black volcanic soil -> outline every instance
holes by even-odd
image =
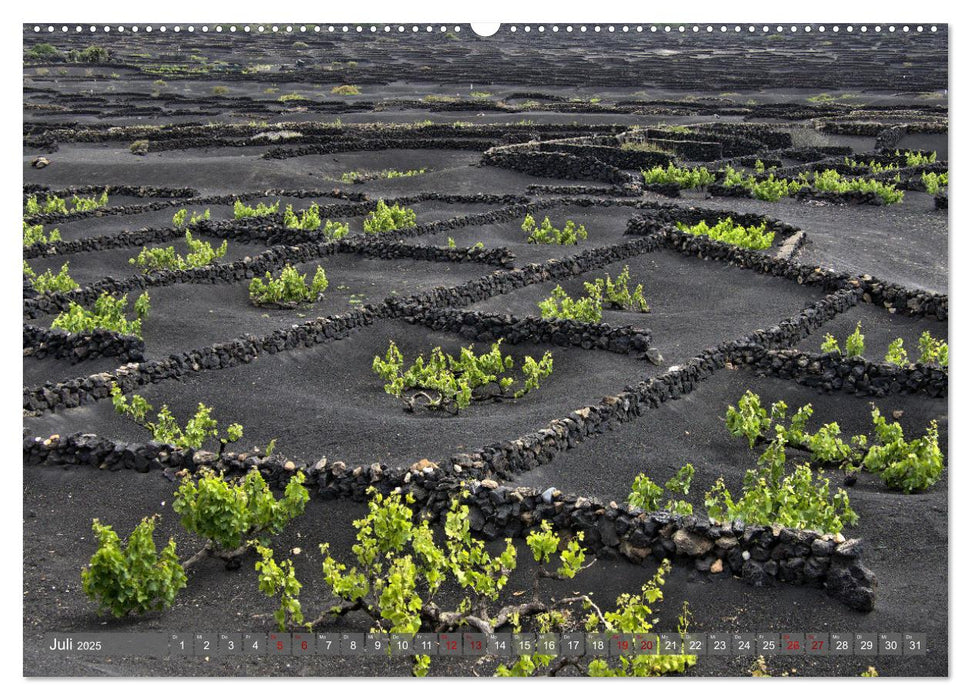
[[[918,340],[924,332],[928,332],[932,337],[946,341],[948,337],[948,324],[936,320],[904,316],[899,314],[891,314],[884,309],[870,304],[859,304],[834,318],[795,346],[808,352],[819,352],[826,333],[833,335],[844,350],[847,337],[854,332],[859,323],[865,346],[863,356],[875,362],[883,361],[890,343],[898,338],[903,339],[909,361],[916,362],[920,355]]]
[[[257,590],[253,555],[246,557],[240,570],[228,571],[216,561],[205,561],[190,571],[188,583],[174,606],[163,614],[104,621],[81,590],[79,573],[94,551],[90,523],[94,517],[128,532],[145,516],[156,512],[163,516],[155,531],[157,543],[175,536],[180,556],[187,556],[202,544],[184,533],[170,505],[176,486],[157,472],[148,474],[75,469],[42,468],[33,470],[24,485],[24,674],[31,676],[350,676],[368,677],[409,675],[409,662],[395,659],[329,657],[237,659],[188,657],[183,659],[123,658],[94,661],[50,657],[40,649],[44,633],[85,631],[180,632],[187,630],[269,633],[274,630],[272,603]],[[788,586],[757,589],[727,577],[709,581],[677,565],[668,576],[656,630],[674,630],[682,601],[689,601],[694,631],[880,631],[892,629],[927,631],[930,653],[924,657],[871,659],[858,657],[831,658],[769,657],[769,667],[775,674],[795,669],[798,675],[856,675],[875,664],[883,676],[947,675],[946,571],[936,555],[923,557],[907,569],[921,573],[902,577],[895,570],[899,546],[910,554],[940,546],[947,533],[934,524],[944,514],[930,507],[911,522],[926,531],[922,539],[869,550],[868,560],[883,578],[893,577],[893,582],[882,586],[877,610],[868,614],[854,613],[819,590]],[[336,557],[348,563],[355,532],[349,523],[365,514],[363,503],[312,500],[305,513],[272,543],[276,555],[290,558],[303,585],[300,599],[305,613],[315,615],[330,602],[321,579],[318,541],[328,541]],[[588,591],[601,607],[612,606],[618,595],[638,589],[654,571],[654,565],[636,566],[620,561],[601,561],[572,581],[543,588],[553,597]],[[746,675],[751,658],[701,657],[690,675]],[[433,675],[471,675],[474,665],[470,660],[433,660]],[[371,627],[367,618],[354,614],[319,631],[366,632]],[[521,551],[519,567],[508,584],[508,592],[525,589],[532,570],[531,558]],[[897,520],[892,508],[867,509],[882,534],[893,534]],[[925,576],[927,566],[938,575]]]
[[[438,346],[453,354],[468,341],[398,321],[378,322],[342,341],[260,358],[250,364],[215,372],[201,372],[182,382],[168,382],[144,388],[140,393],[155,405],[167,403],[178,416],[190,412],[201,400],[213,406],[216,417],[254,427],[246,433],[245,444],[265,444],[275,437],[280,452],[314,461],[323,455],[355,464],[377,462],[407,466],[425,457],[437,461],[453,453],[475,449],[508,436],[543,427],[550,420],[603,397],[645,377],[647,363],[612,353],[571,348],[552,348],[554,372],[538,390],[517,401],[479,404],[455,416],[431,412],[407,413],[398,399],[383,393],[384,381],[370,370],[373,357],[384,355],[392,339],[407,359]],[[144,440],[144,430],[115,414],[109,401],[25,420],[25,425],[34,435],[67,434],[88,426],[96,432],[123,440]],[[517,369],[526,354],[538,360],[547,349],[532,344],[506,345],[506,352],[514,357]],[[478,343],[478,352],[488,350],[489,344]]]
[[[81,285],[87,285],[109,277],[121,280],[141,273],[141,268],[129,261],[137,258],[142,246],[136,247],[116,248],[99,251],[74,253],[67,255],[56,255],[29,261],[35,272],[40,273],[47,269],[57,272],[66,261],[69,265],[69,275]],[[268,246],[262,244],[242,243],[234,241],[228,243],[225,256],[217,260],[221,262],[229,262],[256,255],[267,250]],[[154,244],[148,247],[173,247],[177,254],[185,256],[189,251],[185,239],[181,238],[164,244]],[[219,248],[224,240],[206,236],[192,236],[198,240],[209,242],[214,249]]]
[[[783,279],[769,277],[731,266],[688,258],[667,250],[660,250],[606,266],[602,269],[561,282],[537,284],[477,303],[472,308],[486,312],[524,316],[540,316],[538,302],[548,298],[558,283],[574,299],[585,294],[584,283],[610,275],[613,280],[628,266],[630,273],[630,288],[643,283],[645,298],[650,308],[648,313],[604,309],[603,322],[651,329],[654,344],[664,357],[663,366],[679,363],[724,340],[737,338],[771,326],[793,315],[822,297],[822,291],[816,288],[801,286]],[[711,308],[720,308],[721,313],[712,316]]]
[[[493,269],[487,265],[438,263],[407,259],[383,260],[341,253],[294,266],[310,283],[318,265],[324,268],[329,284],[321,300],[291,308],[270,308],[257,306],[249,302],[249,280],[233,284],[183,283],[149,289],[152,310],[142,323],[147,359],[157,359],[189,349],[225,342],[243,334],[262,335],[316,318],[346,313],[367,304],[379,304],[389,297],[413,295],[440,286],[454,286],[490,273]],[[53,317],[32,320],[35,325],[48,326]],[[129,293],[129,301],[133,302],[135,295]]]
[[[808,236],[808,243],[796,254],[796,262],[857,273],[863,270],[875,277],[934,292],[947,293],[948,220],[946,213],[934,209],[933,197],[926,193],[907,191],[901,203],[885,206],[815,205],[786,198],[776,202],[720,197],[704,201],[706,206],[763,214],[801,228]],[[659,201],[671,201],[655,196]]]

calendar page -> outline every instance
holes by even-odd
[[[28,23],[22,27],[23,437],[23,672],[25,676],[561,677],[948,676],[948,279],[948,25],[941,23],[225,23]]]

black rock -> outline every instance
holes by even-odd
[[[857,564],[847,566],[831,566],[825,582],[825,586],[829,594],[853,609],[868,613],[874,609],[876,600],[875,589],[877,584],[875,575],[868,569]]]

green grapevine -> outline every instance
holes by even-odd
[[[602,293],[601,288],[597,287],[588,294],[575,300],[569,296],[561,286],[557,285],[550,297],[537,303],[543,319],[568,319],[582,322],[593,323],[600,322],[602,317]]]
[[[737,407],[730,406],[726,414],[726,427],[733,436],[747,438],[751,449],[757,444],[769,444],[760,458],[760,463],[775,463],[780,452],[783,464],[787,447],[806,452],[818,465],[841,467],[851,474],[863,468],[880,476],[889,487],[908,493],[925,489],[936,483],[943,470],[943,456],[938,444],[937,422],[931,422],[924,436],[909,442],[904,440],[902,427],[896,422],[889,425],[875,406],[872,411],[875,443],[870,447],[870,438],[864,434],[854,435],[846,442],[840,437],[841,431],[837,422],[826,424],[814,433],[806,429],[813,411],[810,404],[801,407],[786,424],[788,408],[783,400],[772,404],[769,412],[762,407],[759,396],[748,390],[740,399]]]
[[[42,244],[46,245],[51,243],[60,242],[62,239],[59,230],[55,228],[45,234],[43,228],[43,224],[30,225],[23,221],[23,246],[25,247],[37,244]]]
[[[210,542],[210,546],[223,552],[231,552],[241,547],[248,548],[253,538],[265,539],[269,535],[279,534],[288,523],[303,513],[310,494],[303,485],[305,478],[303,472],[297,472],[290,480],[281,499],[275,498],[258,469],[254,468],[239,480],[227,481],[219,474],[204,468],[199,471],[197,478],[187,475],[183,478],[173,500],[173,510],[181,516],[181,524],[187,531],[197,534]]]
[[[766,249],[771,246],[775,236],[775,232],[766,230],[766,226],[764,222],[758,226],[748,226],[736,225],[731,218],[727,217],[718,221],[714,226],[709,226],[707,222],[703,220],[692,226],[677,222],[676,226],[679,230],[696,235],[703,235],[715,240],[724,242],[741,247],[756,250]]]
[[[937,158],[936,151],[926,156],[920,152],[906,151],[902,155],[898,149],[894,154],[898,157],[903,157],[908,167],[915,167],[923,165],[929,165],[935,163]]]
[[[865,337],[862,331],[862,323],[858,322],[853,333],[848,336],[845,342],[845,357],[862,357],[865,350]],[[844,353],[835,337],[829,333],[826,333],[821,347],[821,351],[828,354],[834,354],[843,355]]]
[[[188,220],[189,225],[194,225],[200,221],[209,220],[211,216],[210,210],[208,208],[201,214],[194,211],[191,216],[189,216],[186,209],[181,209],[173,215],[172,222],[176,228],[183,228]]]
[[[137,257],[129,259],[130,264],[138,266],[145,273],[161,269],[176,270],[185,270],[208,266],[226,255],[228,243],[225,239],[219,248],[215,248],[207,241],[195,239],[190,231],[186,230],[185,239],[189,252],[186,256],[177,254],[174,247],[142,248]]]
[[[522,375],[520,388],[511,392],[515,379],[504,375],[514,367],[513,357],[502,353],[499,340],[493,344],[489,352],[477,356],[472,346],[461,349],[458,356],[446,355],[439,346],[433,349],[427,362],[421,354],[406,370],[401,352],[392,340],[384,358],[376,355],[372,364],[373,371],[386,381],[385,392],[401,399],[407,410],[413,411],[423,403],[430,410],[442,409],[455,412],[467,408],[472,402],[513,398],[518,399],[540,386],[541,381],[552,373],[554,359],[548,350],[539,361],[527,355],[520,369]]]
[[[890,343],[885,358],[885,362],[901,367],[908,365],[908,356],[904,346],[904,342],[902,338],[897,338]]]
[[[300,216],[294,213],[292,206],[288,204],[284,213],[284,225],[289,229],[294,229],[308,231],[314,231],[320,228],[322,222],[319,211],[319,204],[313,203],[310,207],[302,212]]]
[[[329,285],[325,272],[322,267],[318,266],[310,284],[306,283],[306,274],[300,274],[292,265],[287,265],[281,270],[280,275],[276,278],[268,271],[262,279],[257,277],[252,280],[249,287],[249,293],[250,301],[256,306],[273,305],[294,305],[304,302],[312,302],[318,300]]]
[[[142,320],[147,316],[150,309],[150,301],[148,292],[143,292],[137,299],[134,305],[136,319],[130,320],[124,315],[127,304],[127,295],[116,298],[104,291],[96,301],[92,310],[88,310],[73,301],[69,303],[69,308],[55,317],[51,327],[61,329],[71,333],[89,332],[98,329],[110,330],[126,335],[141,337]]]
[[[946,368],[948,365],[948,344],[942,340],[934,338],[928,331],[924,331],[918,341],[920,352],[919,362],[923,364],[936,364]]]
[[[69,263],[65,262],[62,266],[60,270],[56,275],[49,269],[37,275],[26,261],[23,261],[23,273],[30,281],[34,289],[39,293],[66,292],[79,288],[78,283],[71,278],[69,274]]]
[[[82,589],[88,597],[98,602],[100,608],[119,618],[131,613],[139,614],[164,609],[171,606],[177,593],[186,586],[187,577],[176,555],[176,543],[172,538],[160,553],[157,549],[153,537],[156,518],[145,518],[137,525],[124,546],[111,526],[101,524],[96,518],[92,526],[99,548],[81,573]]]
[[[421,631],[467,627],[489,634],[504,628],[518,633],[529,618],[541,633],[563,629],[573,608],[586,613],[585,626],[589,632],[618,633],[650,632],[654,623],[651,606],[663,598],[664,575],[671,569],[667,560],[637,595],[621,595],[616,610],[602,612],[587,595],[576,595],[552,601],[539,595],[543,580],[570,580],[588,566],[580,535],[564,543],[546,521],[528,535],[525,542],[537,566],[532,580],[532,598],[502,606],[499,602],[518,564],[518,552],[509,538],[500,552],[491,555],[484,543],[471,535],[469,507],[454,499],[445,517],[444,542],[439,543],[429,522],[415,517],[412,496],[395,493],[385,496],[372,489],[367,515],[353,524],[357,531],[353,566],[333,559],[328,544],[322,544],[324,581],[338,602],[309,624],[310,629],[357,609],[372,618],[374,630],[389,633],[415,634]],[[694,656],[630,656],[612,660],[596,659],[584,667],[580,657],[565,660],[585,675],[656,675],[681,671],[697,662]],[[556,673],[551,655],[520,655],[513,664],[499,663],[495,675],[518,676]],[[452,609],[443,609],[435,598],[447,582],[458,588],[462,597]],[[412,673],[420,677],[428,674],[431,657],[416,656]],[[681,620],[686,630],[686,614]]]
[[[366,233],[377,233],[416,226],[416,213],[411,209],[396,205],[388,206],[382,198],[378,203],[375,209],[364,219],[363,228]]]
[[[656,166],[650,169],[641,171],[643,179],[645,184],[676,184],[682,189],[699,189],[715,182],[716,178],[715,174],[709,172],[706,167],[688,168],[680,168],[669,162],[667,168]]]
[[[254,208],[243,203],[239,200],[234,201],[234,218],[238,220],[244,218],[263,217],[278,213],[280,202],[278,201],[272,205],[267,205],[263,203],[258,203]]]
[[[938,174],[929,172],[921,174],[921,178],[927,192],[931,194],[937,194],[942,187],[947,187],[948,183],[948,173],[946,172]]]
[[[275,562],[273,549],[257,544],[256,548],[260,559],[254,564],[259,575],[258,579],[259,590],[269,597],[280,596],[280,606],[274,613],[274,618],[280,631],[285,631],[289,626],[302,624],[304,619],[300,602],[298,596],[302,586],[296,577],[292,561],[288,559],[281,564]]]
[[[588,233],[583,225],[577,226],[572,220],[567,220],[562,230],[552,226],[549,217],[545,217],[541,225],[537,225],[532,215],[527,213],[521,226],[522,230],[529,234],[527,243],[538,244],[577,245],[579,241],[587,239]]]
[[[153,406],[139,394],[133,394],[130,399],[124,396],[116,384],[110,393],[115,411],[127,416],[150,431],[153,440],[182,449],[200,449],[208,438],[212,438],[218,440],[220,454],[227,444],[237,441],[242,438],[243,430],[241,425],[234,423],[228,426],[224,437],[220,436],[218,421],[211,416],[212,409],[201,403],[197,407],[196,413],[187,422],[185,428],[180,427],[167,405],[163,405],[159,411],[155,420],[149,420],[149,416],[154,410]]]

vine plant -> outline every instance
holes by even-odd
[[[527,214],[521,226],[522,230],[528,234],[527,243],[535,244],[577,245],[580,240],[587,240],[588,234],[583,224],[578,226],[571,220],[567,220],[562,230],[555,228],[550,221],[549,217],[545,217],[542,223],[538,225],[531,214]]]
[[[37,195],[30,195],[24,205],[24,215],[29,217],[41,214],[67,214],[71,212],[85,212],[108,206],[108,192],[106,188],[100,197],[80,197],[74,194],[71,199],[71,208],[69,208],[65,199],[53,194],[48,194],[43,203],[39,202]]]
[[[137,266],[145,273],[157,270],[185,270],[208,266],[227,254],[228,241],[224,240],[219,248],[215,248],[207,241],[194,238],[189,230],[185,231],[185,240],[189,251],[186,256],[176,253],[174,246],[153,248],[143,247],[137,257],[129,259],[129,263]]]
[[[332,558],[327,544],[322,544],[324,580],[337,602],[305,626],[312,629],[357,610],[371,617],[374,631],[409,634],[469,628],[487,635],[503,629],[520,632],[528,620],[542,633],[564,630],[574,610],[584,615],[584,626],[588,632],[649,633],[654,623],[652,606],[663,599],[662,586],[670,565],[666,560],[637,595],[621,595],[614,611],[602,611],[589,595],[575,594],[551,601],[540,593],[545,580],[570,580],[595,562],[587,563],[581,534],[564,543],[547,521],[527,536],[526,543],[537,565],[533,573],[530,598],[501,606],[499,600],[517,565],[518,551],[508,538],[504,550],[493,556],[471,532],[468,507],[455,498],[445,517],[444,544],[439,544],[427,520],[415,524],[412,496],[393,493],[385,497],[372,489],[367,515],[354,523],[357,531],[353,566]],[[499,663],[495,674],[505,676],[555,675],[569,666],[587,675],[658,675],[685,670],[696,662],[695,656],[622,656],[611,660],[597,659],[586,662],[581,658],[533,654],[519,656],[513,664]],[[445,609],[436,598],[444,588],[457,589],[462,597],[455,609]],[[415,656],[413,674],[422,676],[428,673],[431,657]],[[294,606],[284,592],[278,623]]]
[[[196,477],[185,475],[175,495],[172,509],[181,516],[181,523],[185,530],[207,539],[206,546],[181,564],[185,569],[211,555],[226,561],[227,568],[237,568],[241,556],[251,549],[267,546],[270,535],[279,534],[290,521],[303,513],[310,494],[304,486],[305,475],[298,471],[289,481],[280,500],[275,498],[258,469],[253,469],[237,480],[227,480],[210,469],[202,469]]]
[[[773,463],[778,459],[785,461],[787,447],[809,454],[811,461],[820,466],[841,468],[847,472],[852,484],[856,473],[863,469],[878,474],[888,487],[908,493],[925,490],[938,480],[943,470],[943,455],[939,447],[937,421],[931,421],[924,435],[909,441],[905,440],[902,427],[896,422],[888,423],[876,406],[872,406],[873,440],[865,434],[855,435],[847,442],[840,438],[841,428],[835,421],[824,425],[813,433],[806,428],[813,411],[811,404],[803,405],[788,419],[788,407],[784,401],[775,402],[768,411],[763,407],[759,396],[748,390],[740,399],[737,406],[730,406],[726,414],[726,427],[733,436],[747,438],[750,448],[768,444],[759,461]]]
[[[301,303],[309,303],[318,300],[329,285],[324,269],[319,264],[309,286],[306,282],[306,274],[301,274],[293,266],[288,264],[281,271],[277,279],[268,271],[262,279],[256,276],[249,285],[249,296],[251,303],[257,306],[293,307]]]
[[[942,368],[948,368],[949,352],[947,341],[936,338],[925,329],[918,340],[919,355],[918,364],[936,365]],[[861,357],[865,349],[865,337],[862,332],[862,325],[859,321],[854,331],[845,341],[845,353],[834,336],[828,333],[824,337],[824,341],[821,346],[821,350],[826,353],[833,353],[850,357]],[[904,367],[910,365],[903,338],[895,338],[889,345],[884,359],[887,363],[900,367]]]
[[[150,420],[149,416],[154,410],[153,406],[140,394],[133,394],[130,399],[124,396],[120,388],[115,384],[110,391],[113,406],[119,414],[127,416],[150,432],[154,441],[174,446],[179,449],[200,449],[209,437],[218,441],[220,456],[227,444],[238,441],[243,435],[243,427],[237,423],[232,423],[227,427],[225,436],[220,435],[218,421],[211,416],[212,409],[199,402],[196,412],[187,422],[185,428],[180,427],[167,405],[162,406],[154,420]]]
[[[81,573],[82,589],[88,597],[98,602],[100,608],[119,618],[131,613],[140,614],[170,607],[179,591],[186,586],[187,577],[176,555],[176,543],[172,538],[160,553],[155,544],[153,535],[157,516],[144,518],[135,528],[124,545],[111,526],[101,524],[98,519],[93,519],[92,528],[98,543],[98,549]]]
[[[750,524],[777,525],[801,529],[809,529],[836,534],[840,533],[845,525],[854,525],[859,517],[850,506],[848,493],[841,488],[832,496],[828,479],[814,473],[808,464],[797,465],[792,473],[785,474],[785,443],[777,438],[759,459],[760,468],[747,470],[741,494],[735,498],[720,477],[706,494],[704,500],[710,518],[724,522],[737,519]]]
[[[921,178],[926,190],[930,194],[937,194],[942,187],[946,188],[948,185],[948,172],[938,173],[926,172],[928,173],[922,173]]]
[[[589,323],[599,323],[602,318],[602,291],[598,288],[588,291],[587,295],[574,299],[558,284],[549,297],[537,303],[543,319],[567,319]]]
[[[845,342],[845,357],[859,357],[863,355],[865,348],[865,337],[862,331],[862,323],[858,322],[853,333],[848,336]],[[822,352],[843,355],[843,353],[836,338],[829,333],[826,333],[821,348]]]
[[[626,265],[615,281],[608,274],[591,282],[584,282],[585,295],[575,299],[571,298],[560,285],[555,288],[550,297],[537,303],[543,319],[567,319],[591,323],[601,322],[603,307],[624,310],[630,310],[648,314],[650,310],[643,293],[643,284],[638,284],[634,290],[630,291],[630,267]]]
[[[35,291],[41,294],[56,292],[67,292],[79,288],[78,283],[69,276],[69,263],[65,262],[56,275],[49,269],[39,274],[34,271],[27,262],[23,260],[23,274],[27,277]]]
[[[501,353],[501,339],[492,345],[491,350],[481,355],[476,354],[473,346],[462,348],[458,356],[447,355],[439,346],[433,349],[427,362],[421,354],[406,370],[402,353],[392,340],[384,358],[375,355],[372,365],[373,371],[386,381],[385,392],[402,400],[406,410],[413,412],[422,405],[431,410],[443,410],[455,413],[470,406],[473,401],[494,401],[520,398],[540,386],[541,381],[550,375],[553,369],[553,356],[548,350],[538,362],[530,356],[525,357],[520,370],[522,376],[521,387],[511,392],[516,379],[504,375],[514,367],[513,357]]]
[[[288,204],[284,213],[284,225],[289,229],[293,229],[307,231],[314,231],[320,228],[322,222],[319,211],[319,205],[315,202],[298,216],[294,211],[292,205]]]
[[[416,215],[414,210],[396,204],[389,206],[381,199],[374,210],[370,212],[363,222],[363,228],[366,233],[377,233],[416,226]]]
[[[141,337],[142,321],[148,315],[150,308],[150,298],[148,292],[143,292],[134,303],[135,320],[129,320],[125,314],[127,303],[127,294],[117,298],[104,291],[95,302],[93,309],[86,309],[76,302],[71,301],[67,310],[59,314],[52,322],[52,328],[65,330],[70,333],[89,332],[98,329],[113,331],[126,335]]]
[[[700,189],[715,182],[716,176],[704,167],[690,168],[681,168],[670,162],[666,168],[656,166],[650,169],[641,171],[643,179],[645,184],[675,184],[682,189]]]
[[[234,218],[238,220],[244,218],[263,217],[275,214],[279,211],[279,200],[272,205],[267,205],[263,203],[259,203],[254,207],[245,204],[239,200],[234,201]]]
[[[683,500],[673,498],[673,496],[687,496],[695,473],[695,468],[691,463],[687,463],[670,479],[666,482],[663,488],[652,481],[646,474],[642,473],[635,477],[631,492],[628,498],[628,504],[633,508],[639,508],[647,512],[657,511],[662,508],[662,501],[665,491],[670,495],[663,509],[679,515],[692,515],[694,506]]]
[[[93,527],[99,547],[81,573],[83,591],[88,597],[98,602],[99,607],[118,617],[164,609],[171,606],[177,594],[187,584],[186,569],[209,557],[221,558],[228,569],[239,568],[241,556],[250,549],[263,550],[271,534],[278,534],[294,518],[302,514],[309,497],[302,472],[292,477],[280,499],[274,498],[258,469],[253,468],[241,479],[227,481],[211,470],[202,468],[196,478],[185,473],[174,498],[173,509],[181,515],[181,524],[188,531],[204,537],[207,541],[204,547],[185,561],[179,562],[174,538],[159,552],[152,538],[157,515],[143,519],[129,537],[125,547],[111,527],[94,520]],[[261,577],[260,589],[265,590]]]
[[[186,530],[207,538],[207,546],[184,563],[178,561],[174,539],[159,553],[152,538],[156,515],[139,523],[125,548],[111,528],[94,521],[99,547],[81,574],[84,592],[114,615],[139,614],[171,606],[177,593],[186,586],[185,568],[209,556],[221,556],[231,563],[250,547],[257,551],[258,590],[280,603],[273,616],[280,631],[299,626],[312,631],[355,610],[371,618],[373,632],[409,634],[469,629],[489,635],[504,629],[519,634],[526,627],[545,633],[575,630],[579,624],[590,633],[647,634],[654,628],[654,606],[663,600],[663,586],[671,565],[666,559],[638,593],[618,596],[615,610],[601,609],[589,594],[575,593],[556,599],[542,593],[544,581],[569,581],[594,564],[582,546],[582,532],[564,542],[545,521],[525,538],[534,562],[530,597],[506,604],[499,602],[517,566],[518,552],[510,539],[498,554],[491,555],[484,542],[472,536],[468,506],[454,498],[445,517],[444,536],[437,538],[428,520],[418,520],[412,510],[413,496],[396,493],[384,496],[371,488],[367,515],[356,522],[355,562],[351,567],[331,556],[328,544],[321,544],[323,580],[335,601],[312,620],[306,621],[299,597],[302,587],[291,560],[277,562],[267,540],[303,512],[308,497],[300,472],[290,480],[281,499],[275,499],[256,468],[232,483],[206,468],[195,478],[185,474],[172,504]],[[555,675],[568,668],[589,676],[652,676],[682,672],[697,662],[695,655],[621,655],[609,659],[527,654],[508,664],[496,659],[496,676]],[[432,658],[420,655],[413,658],[413,674],[427,675]],[[678,626],[683,639],[687,632],[689,613],[685,602]],[[441,599],[461,596],[456,605],[445,607]]]
[[[173,215],[172,222],[176,228],[181,228],[185,227],[187,220],[189,225],[194,225],[203,220],[210,220],[211,216],[211,212],[208,208],[201,214],[194,211],[189,215],[186,209],[182,208]]]
[[[714,240],[753,250],[764,250],[771,246],[775,237],[775,232],[766,230],[767,226],[764,222],[758,226],[745,226],[735,224],[731,217],[727,217],[718,221],[715,225],[711,226],[704,220],[692,226],[677,221],[676,226],[679,230],[696,235],[704,235]]]
[[[42,224],[29,225],[25,220],[23,223],[23,246],[25,247],[37,244],[41,244],[45,245],[62,241],[61,235],[58,228],[53,229],[45,234]]]

